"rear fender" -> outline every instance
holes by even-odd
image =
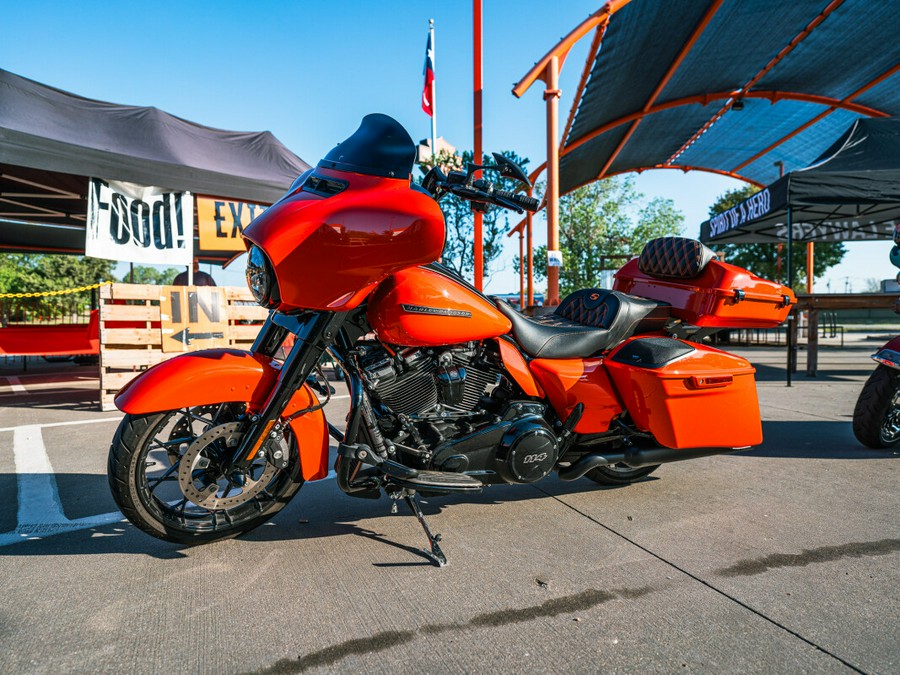
[[[279,370],[270,359],[244,351],[231,349],[212,349],[183,354],[163,362],[140,374],[123,387],[114,399],[117,409],[130,414],[144,414],[224,402],[247,402],[251,409],[260,409],[278,380]],[[321,479],[327,475],[328,435],[324,413],[319,409],[296,418],[290,424],[297,440],[303,478],[307,480]],[[282,415],[288,416],[299,410],[319,404],[318,399],[308,386],[304,385],[292,398]]]

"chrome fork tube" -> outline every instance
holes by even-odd
[[[333,341],[346,317],[346,313],[322,312],[309,319],[313,324],[299,324],[303,329],[297,336],[297,341],[284,363],[278,378],[261,411],[251,419],[251,424],[232,458],[232,467],[245,468],[250,465],[261,450],[267,438],[277,438],[282,432],[280,418],[294,394],[303,384],[315,367],[328,345]],[[260,342],[261,353],[273,344],[278,332],[266,321],[254,347]]]

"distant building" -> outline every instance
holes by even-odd
[[[432,158],[431,138],[427,138],[420,141],[417,147],[417,163],[422,163],[428,161]],[[452,154],[456,153],[456,148],[450,144],[442,137],[436,138],[437,153],[445,152]]]

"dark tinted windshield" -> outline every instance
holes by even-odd
[[[370,114],[363,118],[361,125],[354,134],[331,150],[319,163],[318,167],[393,178],[408,178],[411,172],[416,153],[415,145],[406,130],[395,119],[383,114]]]

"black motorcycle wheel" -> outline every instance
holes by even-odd
[[[857,401],[853,417],[853,432],[857,439],[867,447],[875,449],[891,448],[900,445],[900,371],[880,364],[866,382]]]
[[[633,468],[623,464],[616,464],[618,465],[598,467],[585,474],[588,478],[601,485],[623,485],[635,482],[647,476],[657,469],[661,465],[656,465],[638,468]]]
[[[227,475],[218,465],[241,440],[243,426],[240,420],[246,406],[240,403],[224,403],[218,405],[193,407],[146,415],[125,415],[111,443],[108,465],[108,477],[112,495],[122,512],[132,524],[152,536],[178,544],[193,545],[228,539],[252,530],[279,512],[297,492],[303,483],[297,449],[293,437],[287,434],[281,444],[289,459],[289,465],[281,471],[262,459],[256,460],[246,472]]]

